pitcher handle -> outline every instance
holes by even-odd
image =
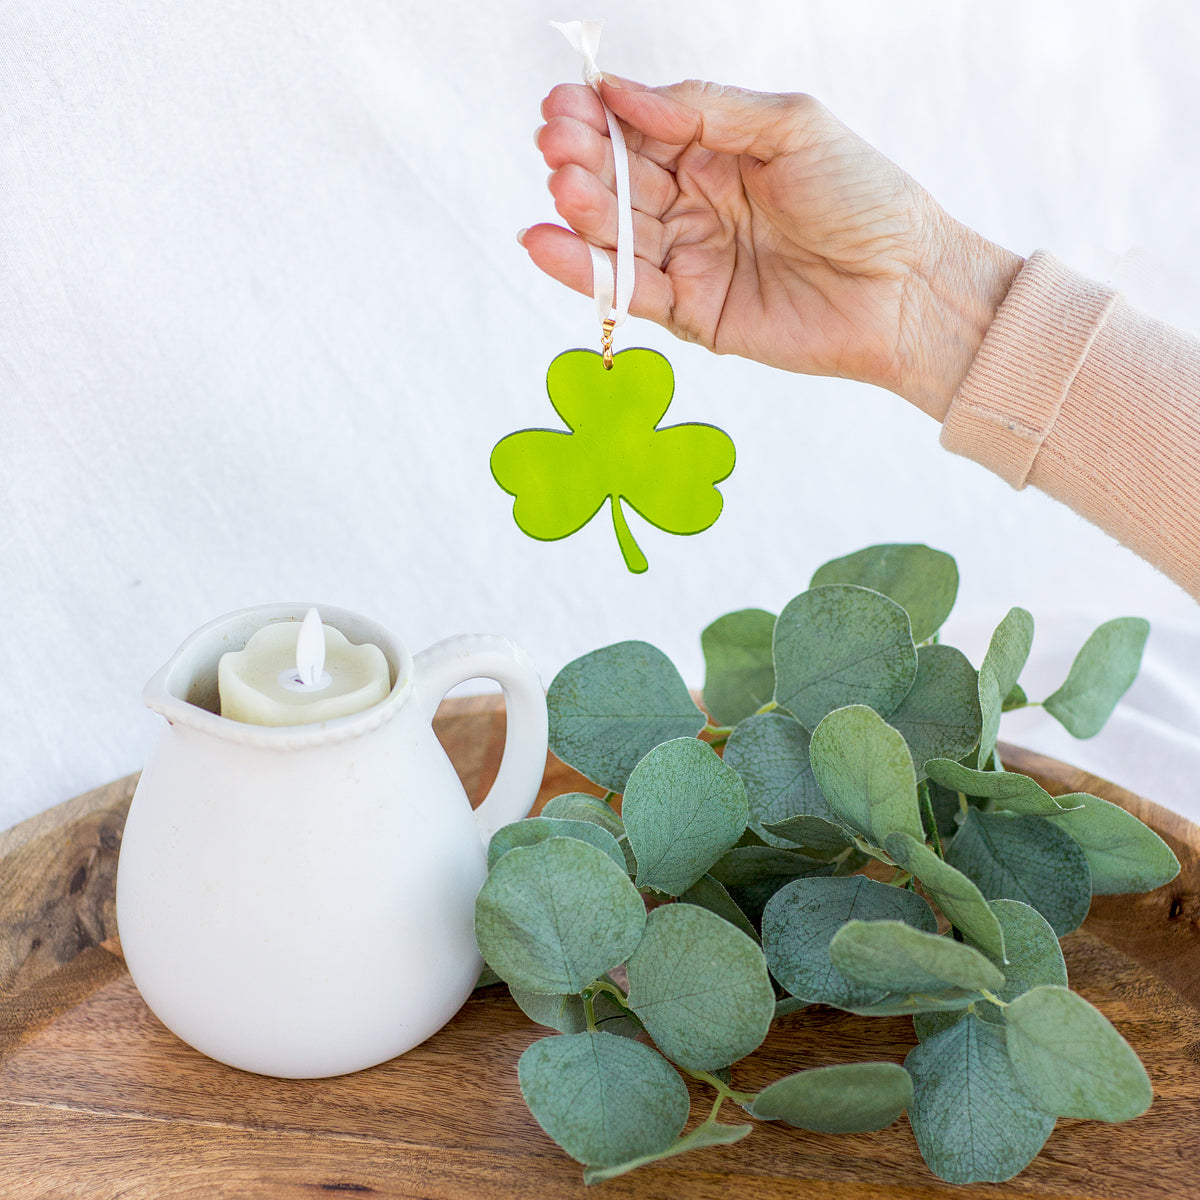
[[[427,720],[431,721],[442,698],[455,686],[472,678],[494,679],[502,687],[507,717],[507,732],[501,764],[493,786],[473,814],[485,847],[498,828],[527,816],[536,798],[546,767],[548,722],[545,692],[530,657],[512,641],[495,635],[458,635],[443,640],[414,655],[414,688]]]

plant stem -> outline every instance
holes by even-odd
[[[1009,1002],[1003,1000],[988,990],[982,988],[978,990],[984,998],[999,1007],[1007,1007]]]
[[[596,1032],[598,1028],[594,1008],[594,993],[591,989],[587,989],[582,994],[583,1001],[588,1032]]]
[[[945,856],[940,837],[938,832],[927,780],[923,780],[918,787],[918,793],[923,819],[928,827],[933,848],[938,857],[944,860]]]
[[[734,726],[715,726],[711,724],[707,724],[701,733],[716,737],[727,738],[733,731]]]
[[[773,700],[767,702],[758,709],[754,715],[762,715],[774,711],[779,705]]]
[[[618,986],[607,980],[596,981],[585,990],[585,1000],[602,992],[611,996],[618,1005],[626,1012],[633,1012],[628,1004],[626,995]]]
[[[612,802],[618,797],[618,793],[614,791],[608,791],[603,798],[603,802],[611,806]]]
[[[712,1119],[723,1100],[728,1099],[743,1105],[750,1102],[754,1099],[755,1094],[736,1091],[728,1086],[718,1077],[708,1071],[697,1071],[686,1068],[681,1068],[690,1076],[713,1087],[718,1093],[718,1100],[709,1119]]]

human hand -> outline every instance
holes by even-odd
[[[856,379],[890,389],[941,420],[1022,260],[950,218],[922,187],[808,96],[763,94],[692,81],[658,89],[605,78],[602,97],[625,127],[629,153],[637,271],[631,314],[653,319],[685,340],[792,371]],[[537,144],[553,173],[548,184],[560,214],[574,232],[543,223],[523,232],[522,243],[540,269],[579,292],[592,294],[591,258],[583,240],[613,250],[617,224],[613,156],[602,106],[590,87],[561,84],[544,100]]]

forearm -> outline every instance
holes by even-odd
[[[1200,341],[1125,304],[1115,293],[1070,271],[1048,255],[1038,253],[1020,272],[945,414],[942,444],[983,464],[1017,488],[1030,484],[1063,502],[1131,548],[1200,599]]]

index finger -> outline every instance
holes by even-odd
[[[601,100],[591,87],[583,84],[560,84],[555,86],[543,101],[541,108],[542,116],[547,121],[554,117],[570,117],[582,121],[604,136],[608,136],[608,126]]]

